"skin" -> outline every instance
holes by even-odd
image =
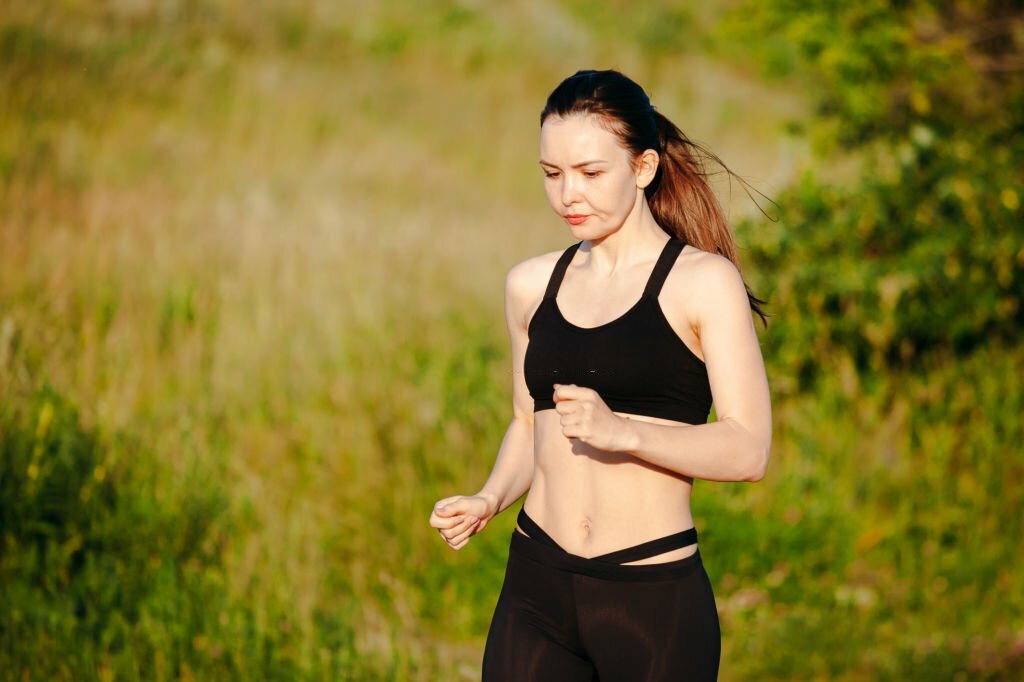
[[[659,304],[678,338],[706,363],[718,421],[696,425],[611,411],[595,390],[573,385],[552,385],[555,409],[535,412],[523,374],[528,324],[540,301],[561,250],[535,257],[513,267],[506,278],[505,306],[512,353],[513,415],[490,476],[478,494],[447,497],[435,503],[429,522],[452,549],[459,550],[494,517],[529,490],[524,509],[565,551],[585,557],[596,556],[693,527],[690,503],[693,480],[758,481],[764,476],[770,453],[771,413],[767,380],[743,282],[735,266],[725,258],[686,245],[659,294]],[[652,215],[643,192],[657,170],[658,154],[650,149],[634,157],[595,116],[577,116],[566,118],[548,117],[541,129],[540,154],[547,199],[558,216],[587,215],[582,225],[567,224],[575,239],[584,241],[567,271],[555,301],[565,318],[579,327],[596,327],[621,316],[639,299],[667,237]],[[642,564],[672,561],[695,553],[695,545],[632,563]]]

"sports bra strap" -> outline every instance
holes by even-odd
[[[657,298],[666,279],[685,244],[675,238],[670,238],[665,245],[661,254],[651,274],[643,294],[646,297],[650,297]]]
[[[544,297],[546,299],[550,299],[555,298],[565,273],[575,254],[582,242],[579,242],[566,249],[557,262],[552,272]]]

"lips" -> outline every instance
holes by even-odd
[[[569,214],[564,216],[567,222],[573,225],[578,225],[583,223],[589,216],[584,214]]]

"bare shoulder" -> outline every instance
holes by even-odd
[[[563,251],[553,251],[532,257],[514,265],[509,271],[506,278],[506,295],[511,299],[527,302],[542,297],[548,281],[558,259]]]
[[[687,316],[695,322],[706,314],[723,311],[728,308],[748,309],[748,301],[745,287],[740,271],[730,260],[720,255],[704,251],[688,245],[677,259],[665,285],[666,291],[669,305],[678,306],[687,312]]]
[[[739,283],[742,287],[742,279],[739,271],[735,264],[727,258],[721,255],[705,251],[692,247],[687,247],[676,263],[674,269],[683,269],[689,277],[694,278],[697,282],[711,285],[718,284]]]

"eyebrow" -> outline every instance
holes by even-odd
[[[590,165],[595,164],[607,163],[606,161],[598,159],[580,162],[571,166],[573,168],[579,168]],[[542,159],[538,162],[542,165],[551,167],[558,168],[558,166]]]

